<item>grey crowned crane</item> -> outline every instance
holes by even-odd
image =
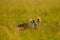
[[[36,26],[36,24],[34,20],[32,18],[30,21],[30,26],[31,28],[35,28]]]
[[[39,28],[40,26],[40,25],[41,20],[38,16],[37,21],[36,27]]]

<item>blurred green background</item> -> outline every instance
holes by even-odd
[[[0,40],[60,40],[60,0],[0,0]],[[35,23],[37,21],[37,17],[40,17],[41,19],[41,24],[40,29],[35,30],[33,29],[34,30],[28,29],[27,29],[23,31],[19,31],[16,27],[17,25],[21,23],[27,22],[30,20],[28,19],[32,19],[31,18],[35,20]]]

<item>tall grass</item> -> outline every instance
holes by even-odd
[[[60,40],[60,0],[45,0],[47,1],[41,0],[0,0],[0,40]],[[35,20],[35,23],[37,21],[37,17],[40,17],[41,19],[41,24],[40,29],[34,30],[35,29],[31,30],[33,29],[27,29],[23,31],[19,30],[18,30],[16,26],[21,23],[25,22],[29,22],[29,18],[30,20],[31,18]]]

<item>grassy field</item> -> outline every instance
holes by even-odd
[[[60,0],[0,0],[0,40],[60,40]],[[18,30],[16,26],[21,23],[26,22],[30,21],[29,20],[30,18],[31,20],[31,18],[35,20],[35,23],[37,21],[37,17],[40,17],[41,19],[41,24],[40,29],[35,30],[33,29],[34,30],[29,29],[23,30],[25,31]]]

